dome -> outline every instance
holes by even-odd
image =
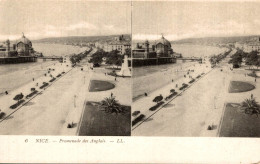
[[[166,45],[170,48],[171,47],[171,43],[166,39],[162,36],[159,40],[156,41],[156,44],[161,43],[164,45]]]
[[[18,41],[17,39],[17,44],[21,42],[25,44],[29,45],[29,47],[32,47],[32,44],[30,40],[23,35]]]

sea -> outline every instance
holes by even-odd
[[[34,78],[36,79],[44,74],[49,66],[53,64],[59,62],[57,61],[46,61],[38,60],[37,62],[25,63],[0,65],[0,96],[4,94],[5,90],[9,92],[29,82]],[[87,50],[87,47],[81,47],[69,45],[56,44],[40,43],[32,43],[35,51],[43,53],[44,56],[63,56],[67,55],[76,54],[84,51]]]
[[[189,66],[194,65],[194,62],[192,62],[186,61],[186,62],[178,60],[177,63],[172,64],[158,65],[138,67],[133,68],[133,73],[132,71],[133,77],[133,101],[134,101],[140,98],[145,94],[143,93],[150,93],[166,85],[172,81],[172,79],[176,80],[181,77],[182,77],[181,72],[177,73],[174,71],[178,70],[182,70]],[[216,54],[216,55],[224,52],[227,51],[227,48],[222,48],[214,46],[199,45],[185,44],[172,44],[173,51],[177,53],[181,53],[183,57],[202,57],[202,58],[211,56]]]

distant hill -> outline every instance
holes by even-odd
[[[115,36],[121,36],[119,35],[109,35],[107,36],[76,36],[62,37],[58,37],[46,38],[37,40],[33,40],[32,42],[37,43],[59,43],[63,44],[84,43],[100,41],[102,42],[109,41],[113,40]],[[130,40],[130,35],[128,34],[123,34],[126,39]]]
[[[256,37],[259,37],[259,35],[253,35],[249,36],[242,36],[226,37],[212,37],[196,38],[191,38],[183,39],[175,41],[170,42],[172,43],[177,44],[182,44],[186,43],[191,44],[221,44],[232,43],[239,42],[244,43],[249,41]]]

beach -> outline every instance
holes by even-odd
[[[4,94],[5,91],[12,92],[13,90],[25,85],[30,82],[34,79],[35,80],[38,78],[42,77],[47,71],[48,67],[59,63],[58,61],[51,61],[49,60],[45,61],[38,59],[38,62],[28,63],[10,64],[0,65],[0,84],[1,82],[0,91],[0,96]],[[40,52],[42,52],[44,56],[51,56],[53,55],[58,56],[62,56],[74,54],[79,54],[77,53],[83,52],[89,48],[85,47],[80,47],[68,45],[54,44],[40,43],[37,43],[33,44],[35,51]]]

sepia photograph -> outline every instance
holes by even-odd
[[[131,63],[129,58],[131,53],[131,2],[79,1],[65,1],[53,0],[45,1],[23,0],[0,1],[0,85],[0,135],[51,135],[80,136],[131,136]]]
[[[260,143],[260,2],[253,0],[224,0],[218,1],[200,0],[57,0],[0,0],[0,163],[170,163],[259,163]]]
[[[188,137],[260,137],[260,110],[259,106],[260,98],[259,68],[260,64],[260,23],[259,19],[260,3],[254,2],[178,2],[164,1],[156,2],[152,1],[140,2],[133,1],[132,34],[133,91],[132,114],[132,136],[165,136]]]

